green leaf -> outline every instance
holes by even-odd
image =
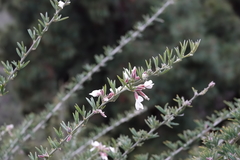
[[[64,17],[62,18],[57,20],[58,22],[68,19],[70,17]]]
[[[41,38],[37,39],[36,38],[35,44],[33,46],[32,50],[36,50],[36,49],[38,46],[41,40]]]
[[[50,0],[50,2],[52,6],[56,11],[57,9],[57,4],[55,2],[57,1]]]
[[[158,105],[154,106],[162,113],[163,113],[164,115],[168,113],[160,106]],[[165,108],[169,105],[167,104],[169,103],[165,104]]]
[[[17,47],[16,50],[16,51],[20,58],[24,57],[23,56],[23,53],[21,52],[20,51]]]
[[[76,124],[78,124],[80,120],[79,119],[79,112],[75,110],[75,113],[73,113],[74,120]]]
[[[147,69],[151,69],[151,59],[148,60],[150,61],[145,60],[146,65]]]
[[[20,69],[22,69],[27,66],[30,62],[30,60],[20,65]]]
[[[45,27],[45,23],[43,22],[39,19],[38,18],[38,22],[43,26],[41,27]]]
[[[95,102],[92,96],[91,99],[87,98],[86,99],[93,109],[97,109],[96,103]]]

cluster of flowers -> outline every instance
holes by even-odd
[[[154,84],[152,81],[153,80],[148,80],[141,84],[135,86],[131,86],[132,89],[131,90],[127,87],[125,86],[121,86],[115,89],[116,91],[114,92],[112,88],[110,88],[110,92],[109,94],[105,94],[103,89],[94,90],[90,93],[88,94],[91,95],[93,97],[100,97],[103,102],[107,102],[108,101],[114,96],[118,94],[125,88],[130,91],[133,92],[134,92],[135,102],[135,106],[136,110],[139,110],[144,108],[142,103],[144,99],[148,100],[150,99],[142,90],[146,89],[150,89],[152,88]],[[96,141],[95,140],[92,144],[93,148],[89,150],[92,151],[96,149],[97,149],[100,156],[102,160],[108,160],[107,152],[112,151],[110,152],[115,152],[115,149],[111,147],[108,147]],[[140,80],[140,78],[137,74],[137,70],[135,66],[130,72],[128,69],[126,69],[124,70],[123,75],[123,80],[124,80],[126,84],[132,85],[132,82],[136,82],[136,81]],[[93,112],[98,113],[100,113],[103,117],[107,117],[106,116],[102,110],[98,109]],[[142,75],[143,80],[148,78],[148,75],[145,71]]]
[[[107,152],[112,151],[110,152],[115,152],[115,149],[112,147],[108,147],[102,144],[97,141],[93,141],[91,145],[93,146],[90,150],[91,152],[95,150],[96,148],[99,154],[102,159],[103,160],[108,160]]]
[[[152,81],[153,80],[150,80],[146,81],[142,84],[140,84],[136,86],[134,86],[132,92],[134,92],[134,96],[136,101],[135,102],[135,107],[138,111],[139,110],[144,108],[142,103],[144,99],[149,100],[149,98],[142,90],[146,89],[150,89],[152,88],[154,84]],[[114,95],[119,93],[123,88],[122,86],[121,86],[116,89],[116,93],[115,94],[111,88],[110,89],[110,93],[106,95],[103,90],[103,89],[96,90],[92,91],[89,95],[93,96],[94,97],[101,97],[101,99],[105,102],[106,102],[114,96]],[[140,78],[141,77],[137,76],[137,71],[136,67],[134,67],[131,72],[129,70],[125,69],[125,70],[123,73],[123,78],[126,83],[134,81],[140,80]],[[142,75],[142,78],[145,79],[149,76],[147,74],[145,71]]]

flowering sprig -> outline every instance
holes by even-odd
[[[107,95],[106,90],[106,86],[99,90],[90,94],[92,97],[96,97],[99,99],[95,102],[94,98],[87,99],[89,103],[92,107],[92,111],[86,112],[85,107],[81,109],[76,105],[76,110],[74,114],[74,123],[66,123],[62,122],[59,130],[54,129],[57,135],[60,139],[59,141],[48,137],[48,140],[51,146],[51,150],[45,149],[41,147],[37,149],[40,153],[34,155],[30,153],[31,159],[35,159],[40,158],[48,159],[58,149],[60,150],[61,145],[65,142],[71,142],[73,137],[77,130],[85,125],[90,117],[96,114],[99,114],[106,118],[106,116],[103,110],[107,103],[115,101],[120,94],[124,91],[129,91],[133,92],[136,100],[135,106],[137,110],[143,109],[142,103],[144,99],[149,100],[149,97],[142,91],[145,89],[151,89],[154,85],[152,81],[147,79],[153,75],[159,75],[165,73],[172,68],[172,64],[180,61],[188,56],[192,56],[195,51],[194,51],[198,46],[198,45],[190,43],[191,52],[187,55],[181,53],[185,53],[186,48],[183,48],[185,42],[181,45],[182,49],[180,52],[177,47],[175,50],[177,53],[177,58],[171,56],[172,51],[167,49],[163,56],[158,56],[162,60],[161,67],[159,67],[158,62],[158,58],[152,58],[156,69],[152,69],[151,61],[146,62],[148,70],[141,68],[126,69],[124,73],[123,81],[120,80],[123,85],[117,88],[115,86],[115,82],[109,81],[110,87],[110,91]],[[135,129],[131,129],[135,143],[133,143],[133,147],[129,149],[128,146],[131,146],[131,143],[126,144],[122,143],[118,143],[120,147],[126,151],[121,155],[124,159],[128,153],[137,146],[141,145],[143,141],[147,139],[156,137],[157,135],[151,132],[147,132],[143,130],[137,131]],[[166,108],[157,107],[162,113],[165,124],[171,127],[173,125],[178,125],[175,123],[171,122],[174,118],[180,114],[185,108],[180,109],[175,107],[168,107]],[[97,150],[101,158],[105,160],[108,159],[108,154],[111,155],[117,154],[116,149],[112,147],[108,147],[96,141],[92,143],[93,148],[89,150],[92,151]],[[177,97],[175,100],[184,107],[190,106],[193,100],[186,100],[183,98]],[[57,1],[55,0],[50,2],[53,3],[57,9],[55,10],[60,10],[64,8],[66,4],[67,0],[63,1]],[[157,126],[158,122],[153,116],[145,121],[152,130],[156,126]],[[200,96],[205,94],[208,90],[210,88],[214,86],[214,82],[211,82],[204,90],[199,93],[194,89],[194,97]],[[225,142],[229,142],[230,146],[229,145],[225,148],[226,150],[231,149],[231,144],[232,144],[239,139],[239,130],[237,130],[236,138],[234,137]],[[13,65],[21,69],[27,65],[27,63],[23,64],[14,62],[12,62]],[[228,155],[228,157],[220,157],[221,158],[227,158],[231,159],[236,154],[240,155],[239,150],[236,151]],[[26,50],[23,43],[18,43],[19,49]],[[126,136],[124,140],[119,138],[119,142],[129,142]],[[219,157],[215,157],[208,156],[203,159],[214,159]],[[121,45],[125,43],[126,39],[122,38],[120,42]],[[136,28],[140,31],[144,30],[144,26]],[[4,66],[10,66],[9,62],[5,62]],[[220,139],[219,145],[223,144],[223,139]],[[239,129],[239,123],[236,127],[232,126],[231,128],[235,128]],[[65,135],[62,131],[61,126],[65,131]],[[36,47],[40,41],[40,40],[36,42]],[[223,132],[229,132],[226,128]],[[169,143],[165,143],[172,147],[174,147]],[[31,30],[28,31],[31,37]],[[88,69],[94,68],[91,65]],[[80,115],[82,116],[82,120],[79,119]],[[206,138],[208,138],[212,140],[212,136]],[[102,60],[101,56],[97,57]],[[185,150],[185,146],[181,148]],[[61,16],[58,16],[60,21]],[[104,63],[100,63],[99,62],[100,66]],[[50,116],[46,116],[49,118]],[[148,134],[148,136],[144,135]],[[119,159],[118,157],[115,159]],[[51,111],[54,112],[55,110]],[[215,125],[216,123],[212,124]],[[36,131],[37,129],[33,130]]]
[[[103,136],[110,131],[122,124],[130,120],[138,115],[142,114],[144,112],[148,110],[146,108],[142,110],[136,110],[126,111],[125,114],[117,114],[116,116],[117,118],[114,117],[114,119],[110,119],[110,123],[106,126],[98,127],[94,127],[94,131],[95,130],[93,133],[89,133],[86,141],[83,140],[83,137],[80,138],[82,139],[81,143],[77,143],[79,147],[72,148],[69,152],[68,150],[69,153],[66,154],[65,158],[63,157],[62,159],[70,158],[71,159],[77,155],[81,155],[87,151],[86,149],[90,144],[91,146],[92,141],[96,141],[97,140],[101,137]],[[72,151],[73,150],[75,151]]]
[[[101,61],[98,66],[91,68],[93,67],[88,68],[90,69],[85,79],[89,78],[88,74],[89,75],[91,76],[93,72],[96,72],[99,68],[99,67],[104,65],[106,61],[110,60],[112,56],[113,55],[121,50],[122,47],[129,42],[138,36],[141,31],[142,31],[155,20],[157,16],[162,13],[165,8],[173,2],[174,1],[168,1],[163,7],[158,10],[157,9],[157,13],[153,15],[153,17],[145,19],[146,20],[146,24],[142,24],[141,29],[137,30],[139,31],[129,33],[127,37],[122,37],[120,43],[119,41],[120,46],[115,49],[110,51],[109,48],[110,47],[106,48],[106,55],[110,55],[105,59],[101,56],[97,57],[96,58],[97,61]],[[51,113],[46,114],[46,119],[43,119],[45,120],[40,122],[42,123],[37,124],[31,132],[36,132],[45,122],[52,114],[52,112],[56,111],[59,106],[61,105],[57,105],[55,110],[55,107]],[[56,14],[58,10],[59,11],[66,5],[70,3],[65,3],[68,1],[64,1],[64,5],[63,6],[62,0],[60,4],[58,1],[54,0],[55,1],[51,1],[51,3],[56,10]],[[89,102],[94,106],[98,106],[101,108],[94,108],[93,113],[94,111],[94,114],[98,113],[102,113],[101,110],[105,107],[104,104],[106,103],[103,103],[99,106],[100,103],[95,103],[93,99],[92,98]],[[110,88],[112,89],[112,93],[110,95],[113,93],[116,95],[107,97],[110,98],[107,102],[114,101],[116,101],[115,100],[119,94],[114,93],[116,92],[116,88]],[[72,132],[68,133],[66,139],[63,140],[70,141],[72,136],[74,133],[76,126],[71,126]],[[58,144],[57,143],[57,147],[53,145],[54,147],[52,148],[57,148],[65,141],[62,141]],[[24,141],[28,139],[32,135],[28,134],[25,138],[24,136]],[[148,71],[147,74],[145,72],[142,77],[148,78]],[[64,101],[71,94],[67,94],[62,100]],[[81,87],[81,83],[79,83],[73,89]],[[57,20],[64,20],[60,18],[62,17],[60,16],[56,16]],[[29,29],[28,31],[31,37],[35,37],[34,36],[30,34],[34,32],[32,32]],[[55,142],[49,141],[53,144],[55,144]],[[75,119],[77,119],[76,113],[75,115]],[[12,150],[16,151],[16,147]],[[105,97],[104,101],[108,100]],[[120,92],[124,91],[122,88]],[[45,155],[47,153],[41,153]],[[22,48],[24,48],[23,46],[22,44]],[[78,126],[81,127],[81,126],[82,125]],[[32,48],[35,49],[37,48]]]
[[[206,129],[209,128],[208,132],[205,132],[204,136],[201,136],[203,146],[202,144],[201,148],[200,146],[198,151],[192,153],[191,159],[195,160],[204,159],[210,160],[221,159],[236,159],[236,160],[240,159],[240,152],[239,148],[240,148],[239,144],[240,136],[240,99],[235,99],[235,102],[225,102],[228,107],[228,109],[224,109],[221,111],[216,111],[216,114],[212,115],[213,116],[208,117],[208,119],[211,123],[208,124],[207,128],[202,131],[208,130]],[[216,126],[224,121],[224,120],[228,120],[228,121],[225,126],[224,126],[219,129],[211,130],[214,126]]]
[[[63,90],[57,94],[59,101],[56,105],[55,103],[47,105],[47,110],[42,112],[39,116],[34,116],[30,121],[32,122],[34,119],[34,125],[28,126],[28,128],[24,127],[26,131],[19,130],[20,135],[17,136],[13,141],[17,143],[11,144],[7,143],[6,145],[1,145],[0,153],[5,150],[6,147],[8,151],[3,154],[8,153],[8,155],[12,155],[20,148],[19,144],[24,142],[31,138],[31,136],[44,126],[47,121],[51,118],[54,113],[58,111],[64,103],[74,93],[78,90],[83,88],[82,86],[86,81],[90,79],[93,74],[99,71],[101,67],[105,66],[108,61],[112,60],[114,55],[121,52],[123,47],[130,43],[129,42],[133,41],[142,34],[143,31],[149,26],[154,23],[155,20],[158,19],[159,15],[162,14],[165,9],[172,4],[173,4],[173,0],[169,0],[161,6],[153,8],[153,14],[146,16],[142,22],[138,22],[135,26],[135,30],[131,30],[121,37],[119,41],[119,45],[113,48],[109,46],[104,47],[104,54],[99,55],[95,55],[95,59],[97,63],[96,65],[90,65],[86,64],[83,68],[85,68],[87,72],[84,72],[76,76],[73,81],[67,83],[66,88],[67,91]],[[64,6],[69,4],[70,0],[66,0],[62,1],[52,0],[54,1],[50,1],[52,5],[56,11],[56,13],[61,10]],[[5,81],[4,78],[0,76],[1,81]],[[114,97],[110,100],[114,101]],[[4,158],[8,159],[6,156]],[[64,18],[60,19],[63,20]]]
[[[110,92],[111,93],[107,94],[107,89],[106,84],[102,89],[91,92],[90,95],[98,98],[96,102],[93,97],[89,98],[86,98],[89,104],[93,109],[88,112],[86,111],[84,105],[81,110],[80,107],[76,105],[76,111],[73,115],[75,123],[71,124],[69,123],[66,125],[65,123],[61,123],[61,126],[66,130],[67,134],[64,139],[60,137],[64,135],[57,133],[57,134],[61,140],[59,142],[51,139],[48,140],[52,148],[50,153],[47,149],[41,150],[37,150],[41,153],[38,155],[46,155],[46,152],[50,156],[59,149],[62,144],[67,141],[71,140],[72,137],[76,130],[84,126],[91,117],[99,112],[103,117],[107,117],[106,116],[103,111],[107,103],[115,101],[122,92],[127,91],[137,92],[139,95],[143,89],[148,89],[152,88],[153,84],[151,80],[149,81],[145,80],[148,78],[155,75],[160,75],[171,69],[173,64],[179,62],[179,60],[193,55],[199,45],[200,41],[194,42],[191,41],[185,42],[181,44],[181,51],[186,48],[189,42],[190,46],[190,52],[185,55],[185,52],[180,54],[177,60],[174,55],[172,58],[172,51],[168,49],[164,52],[164,57],[167,56],[167,58],[163,59],[163,63],[165,63],[171,67],[167,67],[169,68],[163,67],[156,67],[155,71],[149,67],[152,64],[150,59],[146,64],[148,69],[146,71],[142,68],[138,68],[134,67],[132,70],[131,65],[128,69],[132,71],[130,78],[132,80],[126,81],[118,76],[118,78],[123,86],[116,88],[116,83],[108,78],[108,82],[110,87]],[[154,56],[153,60],[155,65],[158,65],[158,58]],[[33,154],[30,154],[30,159],[35,160]],[[139,102],[135,108],[141,109]],[[68,128],[72,129],[70,133],[68,133]],[[145,75],[144,80],[142,77],[143,73]],[[80,115],[82,116],[82,120],[79,119]],[[144,97],[148,100],[147,96]],[[161,59],[162,55],[159,55]],[[175,47],[176,53],[177,51]],[[57,130],[54,131],[57,132]]]
[[[179,140],[176,142],[165,141],[164,144],[172,150],[170,150],[163,152],[159,155],[155,155],[155,158],[158,159],[170,160],[174,158],[177,154],[186,149],[190,145],[197,140],[202,139],[203,144],[198,150],[192,151],[192,156],[190,156],[190,159],[197,160],[202,159],[213,160],[218,159],[222,159],[222,155],[226,154],[227,155],[231,155],[231,153],[237,153],[234,147],[229,147],[229,145],[233,146],[240,137],[240,129],[239,125],[240,115],[240,100],[236,98],[236,103],[228,102],[227,103],[229,110],[224,109],[220,111],[216,111],[215,113],[208,117],[207,116],[208,121],[203,121],[197,120],[195,121],[197,125],[196,129],[192,130],[185,130],[182,134],[178,134],[182,141]],[[233,123],[229,123],[228,122],[229,126],[221,128],[221,132],[217,133],[216,126],[226,120],[234,121]],[[227,152],[221,152],[225,146],[229,149]],[[207,90],[205,88],[204,92]],[[239,152],[239,149],[236,150]]]
[[[136,101],[135,106],[136,110],[143,109],[143,105],[142,103],[144,99],[149,100],[149,98],[142,90],[146,89],[150,89],[152,88],[154,84],[151,80],[146,80],[151,76],[155,75],[160,75],[165,73],[171,69],[174,63],[178,63],[179,62],[183,59],[187,57],[192,56],[198,47],[200,42],[200,40],[199,40],[195,42],[189,41],[185,41],[182,43],[180,43],[181,49],[177,47],[174,48],[176,52],[176,56],[174,55],[173,54],[173,50],[171,50],[167,48],[163,55],[159,55],[159,57],[152,57],[153,63],[154,61],[155,71],[152,67],[152,63],[151,59],[148,61],[146,61],[146,67],[149,69],[145,70],[142,68],[131,67],[131,65],[129,65],[129,69],[124,69],[123,74],[123,78],[122,78],[118,76],[118,78],[122,85],[123,90],[121,91],[128,90],[134,92],[134,96]],[[188,45],[189,42],[190,48],[190,52],[187,54],[185,54],[186,49]],[[161,63],[161,67],[159,67],[159,58],[162,62]],[[113,84],[113,88],[114,90],[114,86]]]
[[[145,93],[144,94],[142,90],[147,89],[151,89],[153,87],[154,83],[153,84],[152,80],[151,80],[144,82],[144,84],[136,85],[138,86],[134,87],[136,89],[133,89],[134,95],[136,101],[135,106],[137,110],[142,109],[143,109],[143,106],[141,102],[143,101],[143,98],[147,100],[149,100],[148,96]],[[119,87],[115,89],[115,93],[111,87],[110,89],[110,93],[108,94],[107,95],[104,91],[104,89],[101,89],[95,90],[88,94],[94,97],[100,97],[102,101],[102,102],[106,102],[110,100],[111,98],[120,93],[123,87],[121,86],[119,86]],[[139,80],[138,78],[134,80]],[[127,70],[123,71],[126,72],[126,71]],[[132,71],[135,72],[137,71]],[[135,66],[134,68],[136,68]]]
[[[161,126],[166,125],[169,127],[171,127],[179,124],[172,122],[175,118],[175,117],[183,115],[182,114],[182,113],[186,108],[191,106],[193,100],[199,96],[203,95],[202,92],[206,93],[209,89],[213,87],[215,84],[214,82],[210,82],[208,86],[198,93],[199,92],[194,89],[193,88],[194,95],[190,100],[186,100],[182,97],[181,99],[178,95],[175,100],[178,104],[178,106],[173,107],[169,107],[167,103],[164,108],[157,106],[155,107],[162,113],[161,115],[164,121],[160,122],[157,120],[155,116],[148,117],[145,121],[148,126],[149,126],[150,130],[148,131],[141,130],[137,131],[133,128],[130,129],[131,133],[133,134],[133,138],[135,142],[132,142],[132,140],[126,136],[121,136],[116,140],[118,141],[114,141],[114,144],[118,144],[119,145],[115,148],[120,148],[124,150],[124,152],[123,153],[119,153],[120,151],[121,150],[117,149],[118,153],[112,153],[111,155],[115,160],[119,160],[126,159],[127,154],[134,150],[135,147],[140,146],[142,145],[144,141],[149,139],[158,137],[158,135],[154,132]]]

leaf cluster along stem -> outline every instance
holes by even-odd
[[[58,148],[55,148],[51,150],[52,151],[48,153],[49,157],[60,148],[63,143],[66,142],[70,135],[71,137],[77,130],[78,129],[84,125],[94,114],[97,114],[93,112],[90,114],[85,118],[78,124],[77,125],[72,131],[71,133],[67,135],[64,139],[60,141]]]
[[[211,130],[225,120],[231,117],[231,114],[232,113],[234,112],[234,110],[230,111],[232,112],[228,114],[226,116],[218,118],[213,124],[213,125],[206,128],[207,129],[201,130],[203,131],[196,136],[191,139],[185,143],[183,147],[180,147],[176,150],[172,152],[171,153],[165,160],[170,160],[176,155],[185,149],[185,147],[189,146],[191,144],[198,139],[200,139],[202,137]]]
[[[160,8],[142,25],[141,30],[137,30],[131,33],[131,35],[116,47],[108,54],[106,54],[106,57],[100,61],[97,65],[82,78],[81,79],[64,97],[62,97],[61,101],[60,101],[53,107],[52,112],[50,112],[39,122],[37,124],[30,132],[30,133],[26,135],[23,139],[23,143],[24,142],[30,138],[31,138],[31,135],[40,129],[45,123],[48,120],[52,117],[53,113],[54,113],[59,110],[63,103],[74,93],[81,88],[82,88],[83,83],[84,83],[91,78],[93,74],[99,71],[101,67],[105,66],[106,62],[110,61],[115,54],[121,52],[122,48],[130,42],[135,40],[146,28],[152,24],[155,19],[171,4],[173,4],[174,1],[173,0],[169,0]],[[16,146],[12,151],[12,153],[15,153],[19,148],[19,146]],[[53,21],[53,17],[50,21],[49,26]],[[29,54],[31,50],[29,48],[28,52],[28,54]],[[15,73],[18,70],[14,70]],[[58,12],[55,13],[59,13],[60,9]],[[31,48],[35,45],[33,45],[30,48]]]
[[[84,122],[90,118],[90,117],[95,114],[95,111],[100,109],[101,111],[104,107],[105,109],[106,104],[115,100],[116,100],[117,96],[118,98],[120,94],[125,91],[129,91],[129,85],[132,86],[146,81],[143,79],[139,79],[141,80],[136,80],[132,82],[130,83],[132,84],[126,85],[121,87],[121,90],[116,93],[110,98],[106,101],[102,101],[100,105],[100,96],[97,101],[96,103],[93,98],[87,100],[92,107],[93,108],[90,114],[90,115],[92,115],[85,118],[83,115]],[[194,52],[198,46],[199,45],[199,41],[197,42],[189,42],[191,49],[190,53]],[[180,61],[175,60],[174,62],[175,58],[171,58],[171,54],[168,58],[168,61],[171,61],[171,64],[168,64],[171,65],[174,63],[178,62]],[[75,126],[77,127],[72,128],[71,136],[75,133],[76,129],[80,128],[82,126],[80,125]],[[148,74],[148,77],[152,76],[157,75],[156,72],[153,72]],[[61,144],[60,145],[64,142],[69,138],[69,135],[67,135],[64,139],[64,141],[59,143]],[[185,55],[184,54],[179,58],[183,58],[181,59],[188,57],[189,54]],[[114,86],[112,81],[110,79],[109,82],[110,86]],[[188,46],[186,45],[188,44],[184,42],[184,47]],[[53,154],[57,149],[56,147],[53,151]],[[40,123],[39,125],[38,123],[38,127],[41,127]],[[165,55],[168,54],[169,56],[169,53],[168,51]],[[120,78],[119,80],[122,82],[123,82]],[[168,70],[172,68],[171,66]],[[160,70],[163,68],[159,68]],[[50,155],[52,152],[49,153],[49,154]],[[91,72],[87,73],[90,74],[90,73]],[[113,90],[115,89],[113,88],[112,88]],[[139,72],[141,71],[136,71]],[[106,86],[105,89],[106,91]],[[93,71],[95,71],[94,69]],[[85,76],[84,78],[86,78]],[[158,71],[159,73],[159,70]]]
[[[19,138],[15,138],[10,144],[10,145],[7,149],[6,151],[5,149],[5,154],[3,155],[3,159],[5,160],[9,159],[9,155],[12,155],[10,154],[15,152],[12,152],[12,151],[17,144],[18,146],[19,141],[21,136]],[[26,123],[22,129],[21,129],[20,133],[22,136],[22,134],[26,132],[26,131],[31,125],[33,121],[31,120],[30,119],[27,123],[27,125]]]
[[[135,109],[134,112],[130,114],[127,114],[126,117],[122,118],[118,121],[110,126],[106,127],[103,131],[97,134],[96,136],[90,138],[92,139],[90,140],[80,147],[76,150],[72,152],[71,153],[70,158],[69,156],[70,160],[72,158],[83,151],[84,149],[92,143],[92,141],[96,140],[108,132],[112,130],[121,124],[128,121],[132,118],[146,111],[148,109],[144,109],[142,110],[137,111]]]
[[[191,106],[190,105],[196,97],[203,95],[202,94],[203,91],[205,93],[209,90],[208,89],[212,87],[213,86],[209,86],[206,88],[201,92],[199,93],[197,93],[197,91],[193,89],[194,93],[193,97],[188,101],[187,102],[189,103],[184,103],[184,100],[183,102],[176,111],[177,114],[172,113],[168,118],[169,119],[166,119],[160,123],[154,128],[150,129],[150,131],[146,134],[148,135],[152,135],[153,132],[160,127],[164,125],[167,125],[169,122],[170,119],[171,121],[180,114],[181,114],[183,110],[185,110],[187,106]],[[141,137],[143,138],[139,138],[128,150],[124,150],[126,151],[120,156],[123,157],[124,157],[129,153],[142,142],[147,139],[150,139],[147,137]],[[196,137],[196,139],[191,140],[189,144],[190,144],[199,137]],[[178,152],[180,151],[176,151],[176,155]],[[220,123],[219,121],[216,125]],[[210,127],[209,131],[211,129]],[[116,159],[119,160],[121,159]],[[174,151],[173,153],[175,153]]]
[[[36,39],[35,38],[35,34],[29,29],[28,31],[30,35],[31,38],[33,39],[32,44],[28,49],[27,52],[26,50],[26,48],[22,41],[22,44],[18,43],[19,48],[25,48],[21,50],[26,52],[24,53],[20,53],[19,49],[17,47],[17,52],[19,55],[21,57],[19,63],[18,61],[19,67],[18,66],[17,68],[17,63],[15,62],[12,63],[16,66],[15,67],[9,74],[7,78],[1,85],[2,88],[1,91],[2,92],[4,92],[5,89],[2,87],[5,87],[9,81],[13,79],[18,71],[26,66],[29,62],[29,61],[25,63],[25,65],[24,62],[24,61],[28,55],[29,55],[31,51],[35,50],[37,48],[40,41],[44,33],[47,32],[48,29],[50,25],[54,22],[56,22],[67,18],[67,17],[60,19],[61,16],[58,16],[58,15],[62,9],[56,6],[54,7],[56,10],[53,16],[50,21],[47,22],[49,23],[44,23],[40,20],[39,19],[40,25],[41,23],[40,28],[41,28],[41,24],[44,28],[43,29],[38,31],[36,28],[35,28],[38,33],[38,35]],[[70,0],[66,0],[66,3],[70,3]],[[44,15],[41,14],[41,17],[44,18]],[[5,65],[3,66],[6,66],[4,62],[1,62]],[[22,65],[24,66],[20,67],[23,63],[24,65]],[[56,2],[55,6],[57,4],[57,0]],[[54,5],[53,2],[52,3],[51,1],[52,5]],[[47,16],[47,12],[46,15]],[[49,17],[45,17],[47,18]]]

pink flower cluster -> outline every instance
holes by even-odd
[[[135,103],[135,107],[137,110],[142,109],[143,109],[142,101],[145,100],[143,99],[149,100],[148,96],[144,94],[142,90],[147,89],[151,89],[153,87],[154,83],[153,84],[152,80],[148,80],[150,81],[147,81],[143,84],[141,84],[137,86],[136,87],[134,91],[134,96],[136,101]],[[129,70],[125,69],[125,71],[123,73],[123,77],[125,82],[129,82],[129,80],[139,80],[140,78],[141,77],[137,76],[137,71],[136,67],[134,67],[131,72]],[[145,71],[142,75],[142,78],[145,79],[149,76],[148,75]]]
[[[100,90],[95,90],[88,94],[94,97],[99,97],[100,96],[104,102],[105,102],[112,98],[115,94],[112,89],[110,89],[110,93],[107,95],[105,95],[103,89],[98,89]],[[122,87],[121,86],[117,88],[116,91],[117,92],[121,91]]]
[[[134,67],[131,72],[130,74],[130,71],[127,69],[126,68],[124,72],[123,73],[123,79],[126,81],[124,82],[129,82],[129,80],[139,80],[140,78],[141,77],[137,76],[137,71],[136,67]]]
[[[151,79],[147,81],[145,81],[144,84],[141,84],[135,87],[134,88],[133,93],[134,91],[134,96],[136,101],[135,103],[135,107],[138,111],[139,110],[144,108],[142,103],[144,99],[149,100],[149,98],[142,90],[146,89],[150,89],[152,88],[154,84]],[[124,70],[123,75],[123,80],[127,83],[130,81],[140,80],[140,78],[137,74],[137,70],[136,67],[134,67],[131,72],[127,69]],[[95,90],[88,94],[94,97],[98,97],[100,96],[104,102],[105,102],[112,98],[115,94],[112,89],[110,89],[110,93],[106,95],[104,93],[103,89],[98,89],[100,90]],[[149,76],[148,75],[145,71],[142,75],[142,78],[145,79]],[[121,91],[122,89],[122,87],[121,86],[116,89],[116,91],[117,93]],[[103,113],[105,112],[97,112],[100,113],[103,117],[107,116]]]
[[[112,151],[110,152],[115,152],[115,149],[112,147],[108,147],[102,144],[97,141],[93,141],[91,145],[94,147],[90,149],[91,152],[95,150],[96,149],[97,149],[99,154],[102,159],[103,160],[108,160],[108,157],[107,152]]]
[[[143,109],[143,104],[141,103],[144,99],[148,100],[150,99],[145,93],[144,94],[142,90],[147,89],[151,89],[153,87],[154,83],[153,84],[152,80],[149,80],[145,82],[143,83],[145,84],[141,84],[135,87],[137,88],[134,91],[134,95],[136,102],[135,101],[135,106],[136,110]]]

